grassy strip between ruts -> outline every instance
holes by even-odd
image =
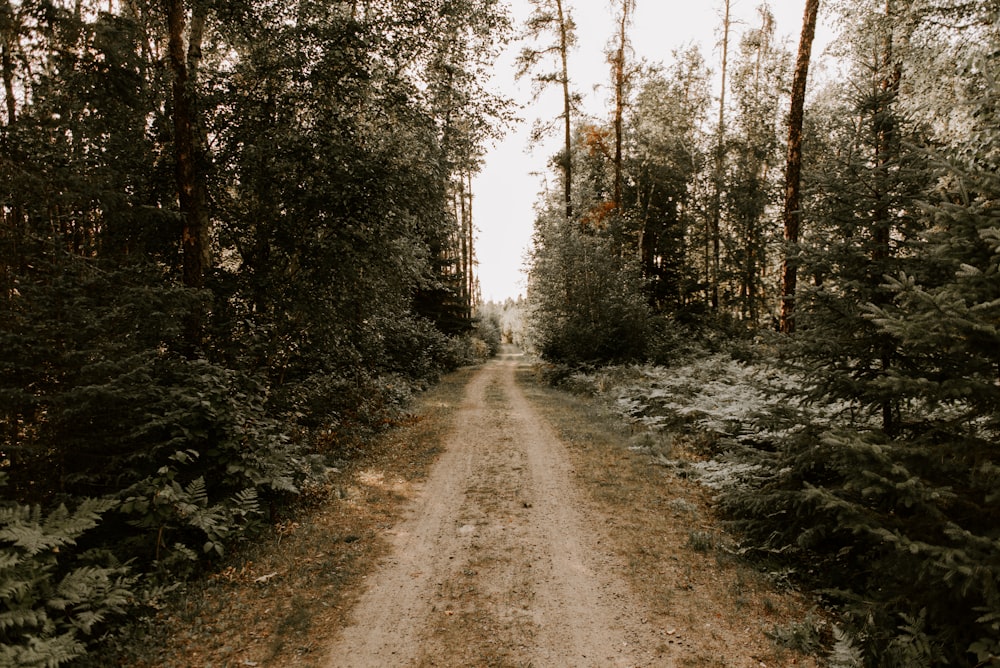
[[[547,387],[531,369],[523,368],[517,377],[530,400],[558,433],[568,449],[576,478],[591,507],[583,509],[606,526],[606,535],[622,563],[627,564],[624,575],[650,613],[649,623],[660,626],[664,644],[660,654],[673,660],[670,665],[715,667],[816,666],[816,659],[798,650],[819,651],[813,639],[825,624],[822,613],[797,594],[741,561],[730,549],[734,543],[713,514],[710,494],[704,487],[654,463],[661,455],[642,427],[632,427],[598,400]],[[698,447],[684,448],[684,435],[674,435],[670,455],[674,458],[696,458]]]
[[[232,555],[226,566],[206,580],[187,584],[152,618],[140,620],[116,644],[119,648],[114,656],[95,657],[100,665],[170,668],[262,666],[325,666],[329,660],[328,649],[337,630],[344,626],[350,608],[363,590],[364,580],[386,554],[385,530],[395,523],[436,459],[452,424],[452,415],[474,370],[470,367],[451,374],[416,400],[409,419],[365,445],[358,457],[333,469],[327,479],[305,491],[302,506],[295,517],[276,525],[270,535]]]

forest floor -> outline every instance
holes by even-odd
[[[815,666],[815,660],[780,645],[774,638],[787,638],[814,613],[806,600],[745,564],[725,548],[730,541],[712,513],[709,493],[696,483],[652,463],[649,455],[628,447],[631,428],[596,401],[551,389],[535,378],[533,367],[509,347],[498,360],[453,374],[419,400],[411,419],[379,439],[357,461],[334,470],[314,509],[279,527],[273,539],[247,549],[237,562],[156,615],[140,648],[133,646],[121,663],[152,666],[679,666]]]

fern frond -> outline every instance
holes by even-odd
[[[15,608],[4,612],[0,612],[0,630],[5,632],[11,629],[41,629],[50,624],[50,620],[44,610],[39,609],[19,608]]]

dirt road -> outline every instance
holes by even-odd
[[[564,446],[514,382],[521,356],[508,353],[483,367],[470,382],[445,449],[405,520],[393,529],[393,555],[369,581],[367,590],[353,612],[352,621],[331,652],[328,665],[337,667],[444,666],[670,666],[669,658],[655,654],[659,641],[646,621],[647,615],[619,576],[623,565],[613,558],[598,524],[586,518]]]

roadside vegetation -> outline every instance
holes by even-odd
[[[0,471],[0,666],[59,666],[99,650],[125,620],[148,616],[187,582],[217,571],[230,555],[274,529],[337,461],[365,452],[365,441],[400,419],[411,397],[448,371],[488,355],[496,332],[476,336],[473,308],[476,301],[468,183],[486,140],[505,120],[507,106],[478,83],[510,26],[503,7],[491,0],[454,3],[422,2],[120,2],[0,1]]]
[[[139,668],[187,668],[191,666],[328,666],[330,644],[338,631],[346,625],[349,611],[390,546],[384,535],[399,519],[439,455],[473,368],[453,372],[420,396],[380,434],[355,444],[355,449],[342,451],[322,474],[305,484],[296,501],[252,541],[243,541],[200,578],[180,584],[130,624],[108,638],[102,647],[79,665],[99,667],[118,665]]]
[[[733,339],[730,352],[700,351],[669,366],[640,364],[605,366],[588,370],[546,369],[546,376],[564,390],[593,397],[633,430],[629,448],[648,456],[647,465],[702,485],[710,496],[713,511],[726,520],[727,554],[753,565],[768,578],[814,595],[818,611],[807,623],[774,631],[792,645],[822,657],[829,666],[912,665],[990,665],[996,661],[995,552],[988,537],[993,525],[987,463],[971,461],[962,448],[992,439],[988,420],[969,425],[963,438],[949,445],[942,425],[961,424],[970,407],[959,402],[923,409],[926,438],[890,439],[880,436],[879,416],[861,411],[852,401],[816,402],[803,393],[810,380],[778,355],[776,346]],[[690,542],[714,549],[719,539],[712,534],[692,532]]]
[[[739,538],[736,551],[818,595],[837,621],[815,640],[835,666],[999,665],[1000,659],[1000,273],[998,62],[997,10],[979,2],[807,2],[796,59],[778,37],[766,3],[755,25],[732,26],[725,11],[713,63],[695,47],[679,51],[665,67],[628,63],[627,32],[633,3],[619,0],[609,52],[609,81],[617,95],[605,118],[583,118],[569,104],[559,120],[575,120],[552,170],[561,183],[539,204],[530,263],[527,340],[546,362],[552,383],[605,397],[631,424],[650,432],[636,447],[648,449],[653,462],[706,484]],[[811,78],[803,114],[799,114],[817,6],[838,28],[835,77]],[[718,97],[710,91],[714,73],[727,82]]]
[[[593,375],[575,373],[557,388],[552,388],[543,366],[522,369],[518,376],[530,399],[560,435],[570,455],[576,479],[591,503],[586,512],[600,521],[613,549],[626,565],[623,574],[651,615],[649,623],[662,627],[662,653],[678,666],[822,666],[824,640],[834,631],[833,623],[816,597],[799,593],[784,568],[763,568],[747,559],[733,530],[718,511],[713,492],[694,471],[704,463],[713,446],[711,436],[678,423],[653,428],[624,416],[614,398],[618,384],[636,380],[634,368],[610,367]]]

